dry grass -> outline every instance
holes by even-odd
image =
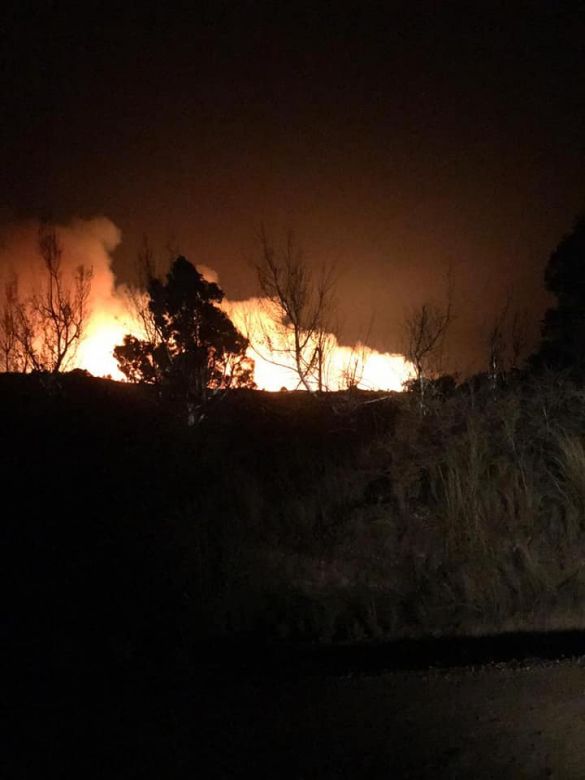
[[[511,387],[497,394],[458,394],[435,405],[422,420],[405,397],[393,431],[375,429],[350,450],[328,454],[327,444],[317,454],[298,446],[274,461],[266,481],[249,471],[236,484],[232,511],[239,529],[245,529],[228,570],[235,574],[233,588],[250,629],[259,620],[270,633],[271,621],[278,635],[339,639],[537,628],[545,623],[583,628],[582,605],[585,594],[585,448],[581,434],[585,413],[585,396],[575,388],[552,379],[539,384]],[[260,615],[268,600],[270,617]]]

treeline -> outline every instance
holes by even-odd
[[[327,390],[327,364],[334,345],[335,268],[315,269],[309,264],[291,235],[279,246],[262,233],[256,268],[262,312],[243,324],[247,333],[240,333],[221,306],[225,294],[216,283],[207,280],[186,258],[178,256],[163,279],[155,275],[149,248],[140,256],[143,286],[132,290],[128,301],[141,335],[129,334],[113,351],[121,373],[131,382],[155,385],[174,398],[178,405],[188,404],[190,418],[213,395],[228,388],[253,387],[254,364],[249,347],[260,357],[292,372],[300,389],[322,392]],[[20,293],[17,274],[5,281],[0,309],[0,355],[4,372],[61,372],[72,367],[91,314],[88,305],[93,269],[79,265],[73,276],[63,273],[62,250],[55,227],[41,226],[37,245],[45,274],[39,286],[25,296]],[[537,371],[545,368],[568,371],[575,377],[582,376],[585,327],[582,312],[585,295],[585,218],[580,218],[550,257],[545,274],[545,286],[557,299],[556,305],[547,311],[542,326],[542,343],[525,364],[526,339],[521,318],[504,303],[486,340],[487,375],[493,386],[521,368]],[[422,409],[426,391],[441,375],[444,344],[453,319],[452,287],[449,281],[445,303],[427,302],[409,313],[404,324],[404,355],[413,369],[408,388],[419,394]],[[364,360],[357,349],[344,370],[345,388],[359,387]]]

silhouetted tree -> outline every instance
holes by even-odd
[[[585,376],[585,215],[578,219],[572,232],[564,237],[550,257],[545,272],[545,287],[557,298],[557,306],[546,311],[542,327],[542,340],[540,348],[531,361],[535,367],[543,366],[560,370],[568,369],[580,377]]]
[[[277,247],[262,230],[260,234],[260,256],[256,265],[257,277],[269,325],[260,317],[257,322],[249,323],[247,328],[253,349],[264,359],[276,365],[294,370],[298,378],[298,384],[308,390],[325,391],[328,359],[332,348],[331,324],[335,282],[334,270],[331,266],[313,270],[307,263],[302,250],[295,241],[293,234],[289,232],[283,246]]]
[[[509,374],[518,371],[521,363],[525,356],[525,350],[528,342],[527,331],[527,316],[525,311],[516,309],[511,311],[512,298],[509,296],[500,310],[495,316],[486,337],[489,380],[493,391],[502,383]]]
[[[16,274],[12,274],[4,283],[2,291],[2,299],[0,303],[0,349],[1,363],[0,370],[6,372],[24,372],[27,367],[27,361],[19,337],[19,309],[18,282]]]
[[[55,227],[44,226],[39,230],[38,245],[44,268],[44,276],[28,297],[22,298],[19,293],[18,280],[16,274],[5,284],[0,325],[0,342],[4,370],[19,371],[35,370],[57,373],[70,367],[84,334],[89,312],[88,303],[93,269],[79,264],[72,274],[64,272],[62,265],[62,249]]]
[[[348,350],[347,356],[341,372],[341,380],[339,389],[352,391],[358,389],[362,382],[368,358],[371,352],[370,348],[366,345],[370,342],[373,324],[373,314],[367,329],[364,335],[359,337],[356,341],[355,345]]]
[[[115,347],[114,353],[120,369],[129,381],[136,383],[155,384],[161,377],[155,354],[157,348],[154,343],[140,339],[130,334],[126,334],[122,345]]]
[[[127,334],[123,344],[115,348],[114,355],[123,374],[131,381],[164,385],[189,402],[200,404],[205,401],[210,390],[215,391],[231,387],[252,386],[253,361],[246,357],[247,341],[237,330],[229,318],[219,306],[225,294],[216,283],[207,281],[185,257],[178,257],[172,265],[164,281],[154,277],[149,278],[144,316],[148,320],[144,340]]]
[[[408,315],[405,324],[405,355],[412,365],[414,370],[414,376],[406,385],[418,393],[421,415],[424,411],[425,403],[426,387],[430,380],[436,378],[440,373],[442,353],[445,337],[452,320],[452,306],[450,296],[445,306],[433,303],[424,303]]]

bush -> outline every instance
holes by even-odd
[[[219,413],[192,430],[162,412],[157,397],[140,388],[78,376],[64,377],[51,394],[36,377],[1,377],[0,392],[7,415],[4,473],[21,506],[4,524],[14,568],[12,591],[19,623],[42,646],[38,625],[75,642],[83,640],[121,663],[127,655],[191,657],[193,644],[209,636],[254,632],[277,639],[351,640],[557,626],[582,628],[585,590],[585,393],[561,377],[552,375],[535,382],[517,381],[497,390],[458,391],[431,400],[423,417],[407,395],[383,398],[363,393],[346,406],[336,395],[315,399],[301,393],[269,394],[241,390],[227,395]]]

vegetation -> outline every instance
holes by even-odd
[[[118,353],[121,364],[140,383],[118,383],[71,371],[46,385],[41,374],[1,374],[0,399],[5,413],[1,469],[14,508],[3,520],[8,579],[15,609],[8,628],[31,670],[30,689],[54,683],[59,702],[58,674],[78,669],[106,670],[111,685],[122,690],[129,680],[157,678],[169,691],[197,668],[198,651],[209,642],[238,639],[335,642],[525,630],[585,629],[585,389],[574,363],[565,370],[519,371],[512,341],[510,370],[505,371],[502,316],[490,344],[490,372],[457,385],[451,377],[424,378],[424,407],[420,393],[376,394],[353,390],[342,393],[264,393],[246,389],[245,341],[218,307],[222,292],[179,257],[164,281],[151,280],[145,316],[152,326],[153,340],[127,341]],[[216,387],[224,389],[221,413],[202,417],[198,426],[187,426],[175,412],[187,393],[202,399]],[[424,317],[417,332],[438,334],[422,357],[432,355],[450,317]],[[559,291],[559,310],[569,305]]]
[[[19,497],[19,511],[6,521],[20,562],[12,581],[25,591],[33,633],[37,610],[71,641],[88,631],[106,654],[122,660],[159,646],[191,658],[193,645],[205,637],[250,634],[275,638],[337,640],[496,631],[517,628],[582,627],[585,590],[585,393],[559,375],[513,383],[495,394],[488,383],[480,392],[463,387],[444,398],[427,399],[427,413],[421,417],[416,396],[402,395],[343,408],[342,397],[328,396],[317,404],[303,392],[273,395],[241,390],[228,393],[221,413],[190,429],[161,413],[158,396],[147,388],[72,375],[63,377],[59,391],[49,396],[34,376],[4,376],[0,385],[4,407],[11,409],[3,468],[6,481]],[[48,516],[57,485],[67,500]],[[37,589],[40,581],[52,583],[48,591]]]
[[[164,280],[150,278],[143,314],[148,339],[128,339],[115,351],[123,371],[139,385],[122,385],[73,372],[47,388],[37,376],[1,375],[2,407],[10,411],[6,425],[3,473],[21,507],[6,524],[19,566],[47,576],[13,577],[43,614],[88,608],[87,617],[114,655],[122,643],[167,642],[184,649],[204,637],[253,633],[281,637],[331,640],[583,625],[582,607],[585,590],[585,395],[576,362],[566,371],[504,372],[501,323],[491,343],[491,373],[457,385],[450,377],[429,380],[427,364],[450,321],[451,307],[412,318],[413,348],[420,345],[420,376],[425,378],[424,415],[419,392],[383,396],[356,391],[312,397],[302,392],[272,395],[243,389],[251,380],[245,340],[218,306],[224,293],[183,258],[176,259]],[[559,297],[558,322],[581,317],[567,288],[577,291],[582,223],[551,258],[546,278]],[[174,415],[178,399],[201,402],[216,389],[226,390],[223,410],[192,429]],[[56,301],[76,300],[60,290],[59,247],[53,234],[41,246],[56,280]],[[541,358],[566,332],[551,329],[548,315]],[[266,267],[290,289],[266,243]],[[61,592],[57,599],[36,590],[41,579]],[[306,365],[305,379],[319,365],[313,357]],[[311,322],[320,323],[320,295]],[[559,351],[568,362],[572,341]],[[55,626],[66,617],[54,613]]]
[[[153,338],[126,341],[117,354],[133,384],[94,378],[80,371],[57,374],[48,384],[41,372],[0,374],[0,402],[4,411],[1,471],[11,506],[2,517],[10,604],[6,627],[25,674],[19,678],[17,707],[28,752],[23,771],[75,763],[75,752],[94,761],[96,733],[109,751],[127,754],[128,766],[151,766],[154,754],[164,775],[177,766],[180,777],[210,731],[194,727],[193,710],[202,713],[253,654],[261,658],[264,641],[332,643],[554,629],[585,629],[585,391],[578,363],[569,361],[571,331],[545,329],[545,343],[532,371],[518,369],[519,337],[502,313],[489,338],[489,372],[459,384],[433,370],[451,310],[424,309],[412,318],[413,345],[420,348],[420,371],[411,393],[377,394],[352,389],[341,393],[265,393],[236,386],[246,383],[245,340],[217,307],[222,291],[204,280],[186,260],[179,259],[163,282],[152,280],[142,318]],[[198,416],[198,426],[185,426],[184,404],[202,404],[217,389],[222,389],[223,404],[216,414]],[[542,355],[561,340],[568,368],[550,370]],[[90,712],[91,745],[80,744],[82,713]],[[567,318],[580,316],[560,295],[558,308]],[[110,771],[116,759],[106,755],[104,774],[123,776]],[[319,355],[305,364],[312,372],[319,364]]]
[[[145,339],[140,339],[127,334],[124,344],[115,348],[114,353],[121,371],[130,381],[168,386],[178,397],[204,403],[209,392],[227,388],[252,386],[253,363],[246,357],[247,341],[237,330],[226,314],[217,306],[223,300],[223,292],[216,283],[207,281],[185,257],[179,257],[173,262],[164,282],[152,276],[148,279],[147,298],[142,310],[142,321],[145,327]]]
[[[290,232],[283,247],[279,248],[270,241],[263,229],[260,236],[261,252],[256,268],[259,286],[264,306],[262,313],[267,315],[268,324],[262,318],[250,324],[250,329],[260,336],[250,340],[253,348],[260,356],[272,363],[286,367],[293,365],[298,382],[298,387],[310,392],[314,389],[320,392],[327,390],[327,367],[331,345],[332,318],[334,306],[335,279],[333,267],[323,267],[317,272],[312,270]]]
[[[452,318],[450,300],[445,308],[429,303],[422,304],[420,308],[414,311],[408,316],[405,324],[406,338],[405,355],[414,368],[414,375],[408,384],[408,389],[418,393],[421,412],[425,412],[425,396],[428,383],[440,375],[439,363],[444,340]]]
[[[545,283],[547,288],[557,299],[556,306],[549,309],[546,313],[542,329],[542,345],[533,360],[535,366],[545,366],[551,369],[568,370],[581,379],[585,374],[585,316],[584,312],[585,292],[585,215],[576,221],[572,232],[565,236],[555,251],[551,254],[545,273]]]
[[[56,373],[66,370],[70,367],[83,337],[88,317],[88,301],[92,278],[92,269],[80,264],[69,277],[62,268],[62,247],[55,228],[42,225],[38,238],[38,248],[44,271],[41,282],[26,295],[20,295],[18,274],[13,274],[4,285],[3,298],[0,304],[0,353],[2,357],[2,370],[9,372],[25,372],[31,370]]]

